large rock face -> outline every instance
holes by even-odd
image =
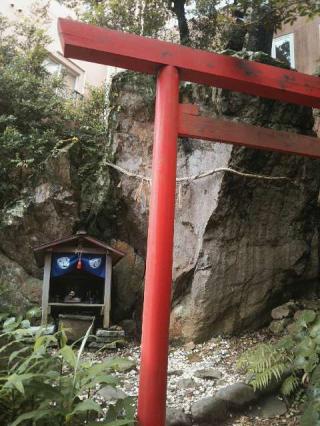
[[[232,333],[259,327],[265,323],[267,312],[290,296],[293,292],[318,278],[318,253],[317,204],[320,182],[320,161],[235,147],[228,145],[183,139],[179,144],[177,176],[191,176],[221,167],[227,167],[259,175],[286,176],[286,181],[268,181],[257,177],[251,179],[228,173],[214,173],[202,179],[193,179],[177,187],[177,204],[175,224],[173,303],[171,321],[171,336],[188,340],[203,340],[217,333]],[[72,144],[48,162],[39,180],[21,194],[21,198],[0,213],[0,251],[6,258],[0,258],[0,267],[8,259],[23,269],[27,276],[40,277],[40,272],[34,262],[31,247],[73,232],[81,225],[98,238],[108,240],[112,237],[123,242],[114,244],[124,247],[129,255],[115,268],[112,308],[114,321],[140,317],[141,311],[149,195],[150,189],[148,184],[111,168],[106,162],[111,162],[137,175],[150,176],[152,155],[154,82],[151,78],[126,72],[115,77],[110,94],[108,145],[99,156],[97,179],[86,178],[85,190],[78,178],[79,159]],[[182,102],[198,102],[203,114],[224,116],[230,119],[308,134],[312,133],[313,119],[309,109],[186,84],[182,88]]]
[[[72,233],[75,221],[79,218],[75,192],[72,186],[70,172],[71,166],[69,149],[61,151],[58,157],[49,159],[39,181],[35,183],[33,188],[25,188],[20,199],[10,203],[0,212],[0,277],[1,307],[12,311],[21,313],[30,306],[41,303],[42,273],[36,265],[33,255],[33,247],[45,242],[53,240]]]
[[[30,306],[41,303],[42,277],[42,271],[37,267],[33,254],[33,248],[41,244],[70,235],[85,224],[89,230],[100,239],[104,239],[108,236],[116,234],[112,227],[117,208],[114,199],[111,208],[110,194],[112,190],[108,173],[100,172],[99,181],[87,179],[83,183],[79,178],[78,168],[81,161],[81,157],[76,143],[72,143],[58,151],[54,157],[48,159],[34,184],[26,186],[21,194],[21,198],[13,201],[0,211],[0,309],[8,309],[14,312],[22,313]],[[134,314],[141,311],[141,296],[143,287],[144,269],[144,260],[127,243],[119,241],[112,241],[113,245],[127,254],[114,269],[112,293],[112,319],[115,323],[125,319],[131,319]]]
[[[0,310],[10,311],[18,313],[23,313],[25,309],[39,303],[41,299],[41,281],[27,274],[21,266],[0,253]]]
[[[217,173],[205,178],[191,181],[177,189],[177,206],[175,224],[173,308],[171,322],[172,336],[189,340],[203,340],[219,332],[232,333],[261,326],[265,321],[271,306],[310,280],[318,279],[318,266],[317,199],[319,191],[319,161],[264,152],[215,143],[187,140],[179,143],[178,166],[178,176],[190,176],[220,167],[228,167],[260,175],[281,176],[288,177],[288,181],[268,181],[257,178],[250,179],[230,174]],[[153,118],[152,110],[145,98],[146,89],[151,83],[144,77],[132,84],[126,73],[117,77],[114,83],[116,114],[112,117],[117,123],[113,136],[116,164],[136,174],[150,176],[152,144]],[[313,119],[309,109],[222,91],[188,87],[184,89],[184,101],[199,102],[203,113],[217,114],[255,124],[307,134],[312,133]],[[139,180],[116,172],[116,181],[119,185],[123,219],[118,231],[141,253],[145,253],[146,224],[149,189],[147,185],[141,185]]]
[[[54,240],[71,234],[75,224],[79,219],[79,209],[76,191],[71,179],[71,157],[70,153],[71,147],[60,152],[57,157],[48,160],[39,180],[35,184],[33,188],[26,188],[20,199],[11,203],[1,211],[0,222],[0,251],[23,267],[27,272],[39,277],[41,273],[35,263],[32,248],[46,242]]]

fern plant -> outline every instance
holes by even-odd
[[[255,349],[244,354],[240,359],[238,364],[240,368],[243,368],[252,376],[251,383],[255,390],[266,388],[272,380],[280,381],[284,374],[290,367],[292,363],[292,359],[285,349],[281,347],[275,347],[270,344],[261,344]],[[285,393],[288,393],[289,381],[283,383]]]
[[[260,344],[256,348],[246,351],[239,360],[238,364],[240,368],[244,369],[251,377],[250,384],[257,390],[265,389],[271,382],[279,383],[281,393],[286,396],[290,395],[299,388],[299,386],[308,384],[312,375],[319,363],[320,349],[320,318],[313,310],[305,310],[300,313],[291,330],[290,335],[283,338],[275,344]]]

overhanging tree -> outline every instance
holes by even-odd
[[[316,0],[299,1],[295,0],[156,0],[59,0],[63,3],[76,9],[80,18],[90,23],[139,34],[178,41],[182,44],[209,50],[225,49],[240,50],[244,48],[254,51],[262,51],[270,55],[273,34],[283,23],[294,22],[298,16],[305,16],[312,17],[320,12],[320,2]],[[174,19],[177,24],[177,31],[173,25]]]

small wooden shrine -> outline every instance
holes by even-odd
[[[111,288],[112,268],[125,254],[111,247],[103,242],[89,236],[84,231],[80,231],[75,235],[67,237],[44,244],[34,249],[35,258],[39,267],[44,267],[42,298],[42,324],[46,325],[49,313],[56,319],[61,315],[89,315],[96,318],[98,325],[108,328],[110,324]]]

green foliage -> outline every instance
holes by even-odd
[[[106,0],[102,1],[90,0],[65,0],[61,2],[76,10],[80,18],[85,21],[93,23],[100,26],[104,26],[118,30],[132,32],[140,35],[158,37],[170,15],[170,12],[167,6],[167,0]]]
[[[95,0],[61,0],[59,1],[76,10],[80,19],[97,25],[154,37],[158,37],[176,41],[181,40],[194,47],[209,49],[223,49],[225,44],[222,39],[230,36],[230,32],[225,29],[229,28],[234,34],[244,34],[256,28],[263,28],[268,29],[272,36],[274,30],[281,27],[282,23],[292,23],[300,16],[314,17],[320,13],[320,2],[315,0],[202,0]],[[178,25],[173,25],[175,17]]]
[[[268,20],[271,14],[275,17],[278,28],[283,23],[292,23],[300,16],[314,17],[320,13],[320,3],[316,0],[266,0],[228,0],[224,2],[225,10],[231,11],[237,9],[249,14],[253,10],[264,9],[265,11],[263,15],[259,18],[262,19]],[[221,6],[222,1],[218,1],[218,6]],[[249,20],[249,26],[251,23]],[[210,0],[203,0],[208,1]]]
[[[320,353],[320,315],[312,310],[305,310],[300,312],[295,322],[291,328],[288,336],[284,337],[274,344],[261,344],[256,347],[245,352],[239,360],[238,365],[250,375],[251,379],[250,384],[256,389],[264,389],[271,383],[277,383],[281,385],[280,390],[282,394],[286,396],[290,395],[303,385],[309,384],[308,394],[309,398],[303,417],[303,426],[320,425],[320,365],[319,361]]]
[[[29,174],[29,170],[34,166],[38,165],[46,153],[53,147],[57,140],[56,130],[61,126],[62,115],[56,112],[62,110],[62,100],[56,95],[56,89],[61,86],[61,81],[49,78],[43,66],[44,61],[47,56],[47,52],[45,47],[49,40],[43,31],[37,27],[37,22],[23,21],[18,25],[10,23],[0,15],[0,148],[0,205],[4,203],[7,193],[14,197],[20,184]]]
[[[260,344],[255,349],[245,352],[239,361],[239,367],[245,369],[252,377],[251,383],[255,389],[264,389],[273,379],[278,382],[282,382],[281,391],[284,395],[289,395],[298,387],[301,382],[307,382],[315,369],[319,363],[320,347],[320,319],[313,310],[303,310],[300,314],[294,324],[290,335],[281,339],[277,344]]]
[[[26,319],[30,321],[31,322],[35,322],[41,318],[41,310],[39,306],[35,306],[31,308],[26,312]]]
[[[315,0],[303,0],[305,1],[297,0],[270,0],[270,4],[273,10],[276,11],[278,18],[278,27],[282,23],[292,23],[300,16],[306,16],[310,18],[317,16],[320,12],[320,5],[319,1]],[[259,1],[262,3],[262,0]]]
[[[134,408],[130,397],[119,400],[114,404],[98,403],[95,397],[100,387],[106,385],[116,387],[119,379],[111,373],[132,366],[131,361],[119,359],[108,359],[100,363],[84,362],[82,358],[84,347],[91,331],[91,326],[85,336],[78,351],[66,343],[66,336],[63,329],[53,335],[44,335],[42,329],[35,337],[35,341],[33,346],[26,345],[23,339],[31,335],[29,330],[21,329],[21,319],[11,321],[7,321],[0,339],[5,342],[0,350],[0,355],[6,354],[6,368],[0,372],[0,423],[12,426],[32,424],[37,426],[64,425],[81,425],[85,422],[92,425],[132,425],[134,421]]]
[[[279,382],[282,378],[284,373],[292,361],[287,352],[282,346],[276,347],[274,345],[262,344],[252,351],[247,352],[239,359],[239,367],[245,369],[252,377],[251,383],[255,390],[265,388],[274,379]],[[285,391],[288,387],[288,383],[285,388]]]
[[[320,366],[317,367],[312,374],[310,383],[308,389],[307,394],[308,398],[304,408],[304,412],[300,422],[301,426],[320,426]]]
[[[286,378],[283,382],[280,389],[282,394],[285,396],[289,396],[290,395],[298,388],[300,384],[299,379],[295,374],[292,374]]]
[[[96,165],[102,154],[101,145],[106,144],[105,127],[105,91],[103,87],[91,89],[85,99],[76,101],[65,96],[63,79],[48,74],[44,65],[48,55],[46,47],[49,41],[48,37],[40,25],[39,20],[25,20],[17,24],[9,22],[0,15],[0,208],[19,198],[21,189],[31,186],[35,178],[42,172],[47,159],[69,146],[77,144],[78,185],[85,193],[88,174],[94,180],[97,170]]]

